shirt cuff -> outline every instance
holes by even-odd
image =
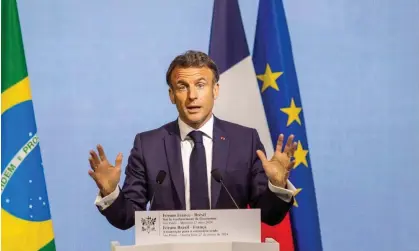
[[[100,191],[98,194],[95,201],[95,205],[99,207],[102,211],[106,209],[108,207],[116,200],[119,195],[120,191],[119,187],[117,187],[112,193],[104,197],[101,196]]]
[[[293,185],[288,179],[287,182],[287,186],[286,184],[287,189],[275,186],[269,181],[268,184],[269,189],[274,193],[281,199],[288,203],[290,202],[293,196],[296,191],[296,189]]]

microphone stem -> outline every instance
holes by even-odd
[[[152,198],[150,202],[150,206],[149,211],[153,210],[152,209],[152,207],[155,195],[155,193],[154,191]]]
[[[228,194],[231,199],[235,205],[238,210],[239,208],[234,199],[230,193],[229,191],[224,184],[222,180],[220,181],[225,190]]]

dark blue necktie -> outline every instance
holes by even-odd
[[[191,210],[209,209],[208,185],[207,176],[206,156],[205,152],[205,148],[203,144],[203,133],[199,131],[193,131],[188,134],[194,142],[194,147],[191,154],[190,159],[190,169],[189,173],[190,187],[190,198]]]

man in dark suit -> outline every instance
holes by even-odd
[[[289,210],[293,202],[294,187],[288,180],[289,173],[294,163],[291,159],[296,148],[292,134],[284,143],[284,135],[279,135],[275,153],[269,161],[266,157],[264,148],[255,129],[250,128],[222,120],[213,115],[212,110],[219,91],[219,75],[216,65],[204,52],[189,51],[173,59],[166,76],[171,102],[176,105],[179,114],[178,119],[159,128],[136,135],[125,172],[126,176],[122,189],[118,186],[121,172],[122,154],[118,154],[114,167],[108,160],[101,145],[97,146],[98,154],[91,149],[89,174],[96,183],[100,191],[95,202],[99,210],[112,225],[120,229],[127,229],[133,226],[135,211],[145,210],[156,189],[160,186],[153,200],[152,210],[183,210],[236,208],[234,203],[219,183],[212,178],[211,171],[216,168],[239,208],[261,208],[261,220],[270,225],[278,224]],[[156,183],[156,177],[162,169],[167,175],[162,184]]]

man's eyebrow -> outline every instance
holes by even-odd
[[[176,84],[189,84],[187,82],[181,79],[177,81]]]
[[[202,77],[197,80],[196,81],[196,82],[203,81],[201,80],[207,81],[204,77]]]

